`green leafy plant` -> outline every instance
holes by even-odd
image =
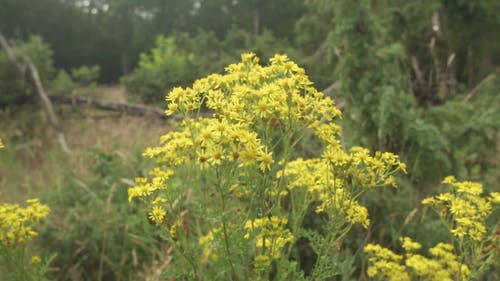
[[[57,252],[57,256],[53,261],[51,266],[55,269],[50,272],[50,277],[54,280],[67,280],[76,277],[86,280],[136,280],[140,272],[155,258],[161,254],[161,245],[155,239],[159,234],[153,226],[135,214],[141,209],[136,206],[127,204],[126,188],[128,184],[127,176],[138,171],[133,168],[137,162],[132,161],[129,166],[124,164],[128,162],[115,152],[94,152],[93,177],[87,180],[79,179],[70,174],[49,193],[44,195],[52,210],[52,215],[40,232],[38,245],[48,252]]]

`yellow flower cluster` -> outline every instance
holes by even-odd
[[[31,257],[30,263],[34,265],[40,264],[42,261],[40,257],[36,255],[35,255]]]
[[[469,270],[467,266],[458,262],[457,256],[453,253],[454,249],[452,245],[444,243],[439,243],[428,251],[433,258],[429,258],[416,253],[422,246],[418,243],[413,241],[408,237],[402,237],[400,240],[406,253],[404,258],[388,249],[384,248],[379,245],[369,244],[363,250],[370,255],[369,259],[370,265],[367,272],[368,276],[382,278],[385,280],[411,280],[410,276],[418,276],[420,280],[439,281],[444,281],[461,280],[469,274]]]
[[[149,217],[156,225],[160,225],[163,221],[166,216],[166,212],[164,208],[162,206],[154,205],[149,213]]]
[[[202,249],[201,262],[204,264],[211,260],[215,261],[218,260],[216,240],[217,241],[220,239],[215,239],[216,234],[218,236],[221,231],[222,227],[217,227],[212,229],[208,232],[208,233],[201,237],[200,237],[198,242]]]
[[[248,231],[247,232],[244,237],[248,239],[255,237],[255,244],[256,248],[261,249],[261,254],[255,257],[255,264],[256,268],[262,266],[271,260],[280,258],[282,249],[287,243],[291,243],[294,241],[294,237],[290,230],[286,228],[288,221],[286,218],[282,218],[275,216],[260,218],[246,221],[244,228]]]
[[[339,212],[345,216],[350,223],[360,223],[366,228],[369,224],[368,213],[367,209],[359,204],[355,199],[364,191],[363,187],[373,188],[377,186],[389,185],[397,186],[393,175],[396,171],[406,169],[405,164],[400,162],[397,156],[391,153],[376,152],[375,156],[371,156],[366,148],[354,147],[348,152],[328,144],[322,158],[304,160],[299,158],[287,164],[284,170],[278,172],[278,177],[284,175],[290,179],[288,189],[305,188],[322,203],[317,207],[316,213],[334,211]]]
[[[158,168],[156,168],[149,172],[153,179],[149,182],[147,178],[141,177],[136,178],[135,181],[136,185],[128,189],[128,198],[129,202],[136,197],[146,197],[152,194],[156,191],[166,188],[166,184],[168,180],[174,173],[172,169],[162,170]],[[161,198],[156,198],[157,203],[163,203]]]
[[[406,252],[403,266],[401,263],[403,259],[389,250],[377,245],[370,244],[365,247],[365,251],[370,255],[369,260],[371,264],[368,270],[368,276],[375,277],[388,278],[392,280],[409,280],[407,276],[417,276],[422,280],[441,281],[464,280],[481,272],[481,263],[485,263],[490,261],[488,256],[493,255],[494,245],[487,246],[491,238],[495,241],[495,230],[488,233],[485,224],[485,220],[493,211],[493,205],[500,203],[500,192],[491,193],[489,197],[481,197],[483,193],[483,188],[481,184],[469,181],[457,182],[453,176],[449,176],[442,181],[451,187],[452,191],[443,193],[423,200],[422,204],[432,206],[441,216],[449,228],[452,235],[460,239],[456,250],[453,245],[445,243],[439,243],[429,250],[431,258],[420,255],[416,253],[422,246],[418,243],[413,241],[408,237],[401,237],[402,247]],[[463,239],[470,239],[466,244]],[[460,261],[468,263],[463,265]],[[458,256],[454,253],[458,250]]]
[[[214,74],[202,79],[196,80],[191,88],[174,88],[167,97],[168,107],[167,114],[172,114],[178,112],[185,113],[199,109],[204,106],[215,111],[215,116],[230,123],[240,123],[250,125],[254,125],[258,123],[266,123],[276,127],[304,125],[318,126],[322,120],[329,121],[336,117],[340,116],[340,111],[334,107],[334,102],[313,87],[304,70],[288,59],[287,55],[276,55],[270,59],[270,66],[259,66],[259,59],[252,53],[242,54],[242,59],[240,63],[227,66],[225,75]]]
[[[500,197],[499,193],[493,193],[488,197],[481,197],[483,190],[482,184],[468,181],[461,182],[457,182],[453,175],[443,179],[443,183],[449,185],[453,191],[440,194],[436,196],[425,198],[422,202],[422,204],[434,207],[439,214],[448,222],[451,227],[451,233],[458,238],[468,237],[477,242],[481,242],[485,238],[486,230],[485,221],[492,211],[492,204],[498,204]]]
[[[401,264],[403,257],[394,253],[390,250],[375,244],[369,244],[365,246],[364,251],[370,255],[369,261],[370,265],[367,271],[368,277],[378,277],[387,278],[384,280],[397,281],[410,281],[410,276],[406,271],[406,267]]]
[[[170,132],[161,137],[161,146],[149,148],[144,152],[145,156],[156,159],[159,168],[168,170],[162,175],[157,167],[157,175],[151,175],[151,180],[140,178],[136,180],[136,185],[128,190],[129,200],[138,197],[155,199],[159,190],[166,189],[166,182],[173,173],[170,169],[177,167],[187,162],[194,163],[201,170],[222,165],[231,165],[235,167],[253,167],[263,173],[268,173],[274,170],[277,165],[272,150],[280,142],[285,141],[283,135],[288,134],[286,139],[299,138],[298,133],[307,128],[313,131],[320,138],[333,145],[340,145],[336,138],[340,130],[333,120],[341,116],[341,112],[334,107],[334,102],[313,87],[304,70],[291,61],[284,55],[277,55],[270,59],[270,65],[262,67],[254,53],[242,54],[242,62],[228,66],[224,75],[216,74],[197,80],[190,88],[174,88],[166,97],[168,104],[167,114],[181,113],[185,117],[180,125],[180,130]],[[156,223],[162,223],[166,213],[156,205],[148,216]],[[200,117],[199,111],[212,110],[213,118]],[[195,117],[190,117],[191,112],[197,113]]]
[[[171,132],[162,137],[163,146],[148,149],[144,155],[157,159],[158,163],[175,167],[191,159],[196,159],[196,163],[202,168],[220,164],[226,161],[236,162],[240,167],[257,164],[262,172],[269,171],[274,161],[272,153],[268,151],[268,146],[261,143],[261,130],[272,128],[278,132],[295,131],[300,127],[309,127],[331,142],[338,143],[334,139],[339,130],[338,126],[330,121],[342,114],[336,109],[332,100],[316,90],[305,74],[305,71],[283,55],[277,55],[270,60],[271,64],[265,67],[258,64],[258,58],[253,54],[243,54],[241,63],[228,65],[225,75],[214,74],[194,82],[191,88],[174,88],[167,96],[168,107],[167,114],[182,113],[186,115],[182,125],[185,129],[181,132]],[[212,109],[214,118],[204,118],[188,119],[186,114],[201,108]]]
[[[221,165],[223,163],[233,163],[240,167],[253,165],[258,163],[262,172],[270,170],[271,166],[274,162],[272,155],[262,143],[256,132],[254,132],[246,125],[242,123],[230,123],[226,120],[211,118],[198,118],[195,123],[193,120],[185,120],[183,124],[187,127],[184,132],[170,132],[162,137],[163,146],[146,150],[145,155],[157,159],[158,163],[170,166],[177,166],[191,159],[195,162],[200,169]]]
[[[5,147],[4,146],[4,145],[1,138],[0,139],[0,149]]]
[[[22,244],[39,234],[33,229],[33,225],[47,217],[49,211],[49,207],[40,203],[38,199],[31,199],[26,202],[30,205],[25,208],[22,207],[17,204],[0,204],[0,244],[7,246],[11,246],[17,244]]]

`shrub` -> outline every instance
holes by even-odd
[[[71,71],[71,75],[74,81],[75,81],[80,84],[81,87],[95,86],[96,81],[99,77],[100,70],[100,66],[98,65],[95,65],[91,66],[82,66],[78,68],[72,68]]]
[[[216,37],[213,32],[200,31],[194,37],[186,33],[179,33],[168,37],[160,36],[156,39],[156,45],[150,52],[141,54],[138,66],[131,74],[121,79],[131,97],[136,98],[148,103],[158,103],[162,101],[165,94],[175,86],[187,86],[198,77],[207,75],[211,73],[221,73],[226,65],[233,61],[243,52],[253,51],[265,57],[271,57],[276,51],[291,52],[290,44],[284,40],[279,40],[266,30],[262,35],[256,36],[244,31],[232,29],[223,40]]]
[[[134,97],[148,103],[152,103],[161,101],[161,97],[167,90],[175,85],[183,85],[190,81],[189,71],[191,71],[190,64],[194,59],[194,55],[185,52],[177,47],[175,37],[168,37],[161,36],[157,37],[155,46],[150,53],[142,53],[137,68],[130,74],[122,78],[121,82],[125,85],[128,93]]]
[[[60,70],[55,78],[50,84],[50,92],[51,94],[60,95],[64,95],[70,93],[76,88],[76,84],[75,83],[69,74],[64,70]]]
[[[49,90],[51,94],[59,95],[63,95],[74,94],[76,89],[81,89],[77,94],[84,95],[90,94],[94,90],[96,86],[96,82],[99,76],[100,68],[98,65],[90,66],[82,66],[78,68],[71,68],[71,76],[64,70],[60,70],[57,75],[55,79],[51,81]]]

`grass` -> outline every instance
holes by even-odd
[[[70,106],[57,106],[56,109],[69,146],[72,150],[72,155],[68,156],[63,153],[54,137],[54,133],[41,106],[37,104],[0,112],[0,136],[4,140],[6,147],[0,155],[0,188],[3,202],[20,202],[43,191],[49,190],[60,181],[65,172],[69,171],[82,178],[89,176],[88,167],[92,161],[89,151],[114,151],[126,159],[129,154],[139,151],[143,151],[146,147],[156,144],[160,135],[164,134],[169,128],[169,124],[161,120],[121,115],[113,112],[107,112],[90,109],[74,108]],[[92,96],[105,99],[124,100],[122,89],[118,87],[104,86],[96,89]]]

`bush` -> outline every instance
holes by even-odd
[[[261,35],[256,37],[246,31],[236,30],[230,31],[222,41],[211,32],[200,31],[194,36],[184,33],[175,34],[169,37],[159,36],[156,40],[156,45],[150,52],[141,54],[138,66],[131,74],[122,78],[120,83],[124,84],[130,97],[148,103],[161,103],[165,93],[175,86],[187,86],[198,77],[207,75],[211,73],[221,73],[226,65],[235,60],[240,53],[251,51],[269,59],[276,51],[291,53],[292,49],[286,40],[277,40],[270,32],[266,31]]]
[[[74,94],[76,89],[83,89],[77,94],[84,95],[93,92],[96,86],[96,81],[99,76],[100,68],[98,65],[90,66],[82,66],[78,68],[71,68],[71,76],[64,70],[60,70],[57,75],[55,79],[51,81],[49,90],[51,94],[59,95],[63,95]]]
[[[60,95],[64,95],[73,92],[73,91],[76,87],[75,83],[69,74],[64,70],[60,70],[57,75],[55,79],[50,83],[50,89],[49,89],[51,94]]]
[[[72,68],[71,71],[71,75],[74,81],[75,81],[80,84],[81,87],[95,86],[96,81],[99,77],[100,70],[100,66],[96,65],[92,65],[94,66],[82,66],[78,68]]]
[[[156,40],[156,44],[149,54],[145,53],[141,53],[138,67],[130,74],[122,78],[121,81],[125,86],[128,92],[132,97],[148,103],[157,103],[161,101],[161,97],[167,90],[175,85],[184,85],[192,79],[189,73],[193,70],[189,67],[194,59],[194,55],[186,52],[177,46],[174,37],[169,37],[159,36]]]

